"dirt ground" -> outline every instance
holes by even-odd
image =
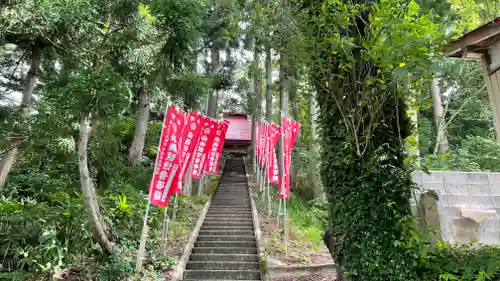
[[[284,249],[276,246],[282,244],[279,240],[279,233],[278,222],[276,219],[267,217],[266,215],[261,213],[260,218],[261,229],[263,233],[263,237],[266,245],[266,249],[269,253],[272,259],[274,259],[286,265],[301,265],[322,264],[331,263],[333,262],[327,249],[324,244],[314,245],[309,244],[292,232],[289,237],[288,250],[288,255],[285,255]]]

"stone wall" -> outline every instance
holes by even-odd
[[[452,243],[466,243],[475,237],[480,243],[493,244],[500,244],[500,173],[472,172],[443,172],[433,171],[430,175],[422,172],[416,173],[414,177],[416,183],[421,186],[421,190],[415,192],[415,198],[419,201],[420,195],[430,190],[434,190],[438,197],[437,207],[439,216],[439,221],[442,239]]]

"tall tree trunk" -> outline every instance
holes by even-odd
[[[209,95],[208,104],[207,116],[214,118],[218,117],[217,116],[217,108],[219,85],[217,85],[212,91]],[[216,78],[220,69],[220,50],[213,46],[211,49],[211,63],[212,77]]]
[[[316,138],[315,133],[315,129],[316,107],[314,103],[314,89],[310,89],[310,94],[308,102],[308,131],[309,139],[307,140],[308,148],[310,155],[316,155],[316,151],[315,142]],[[317,159],[314,157],[310,157],[309,170],[309,176],[308,174],[309,179],[313,184],[313,194],[314,198],[324,198],[324,192],[320,180],[317,175]]]
[[[437,77],[431,80],[431,88],[430,90],[433,102],[433,113],[436,135],[436,141],[435,148],[432,154],[436,155],[437,153],[442,154],[447,153],[449,149],[448,140],[446,135],[445,120],[443,114],[443,110],[440,90]]]
[[[150,104],[148,95],[146,91],[143,87],[140,87],[137,92],[138,96],[137,113],[136,121],[135,126],[135,131],[133,141],[129,153],[128,158],[128,162],[130,166],[135,167],[137,163],[138,158],[142,155],[145,143],[146,133],[147,133],[149,117],[150,109]]]
[[[311,66],[319,110],[319,123],[321,127],[321,136],[325,151],[322,155],[322,166],[321,173],[329,205],[328,226],[325,231],[324,242],[328,248],[339,273],[337,280],[390,280],[394,281],[417,280],[415,267],[400,265],[407,263],[409,256],[417,254],[411,249],[395,244],[394,236],[402,246],[412,242],[412,224],[404,223],[411,215],[410,199],[413,186],[410,168],[404,162],[404,140],[409,134],[410,126],[401,89],[385,73],[392,72],[373,61],[371,56],[366,56],[365,43],[373,39],[370,27],[370,15],[378,1],[354,0],[348,4],[357,11],[355,19],[349,24],[339,25],[332,14],[324,15],[325,11],[331,13],[335,4],[325,7],[325,2],[310,1],[311,18],[320,16],[311,39],[314,51],[314,62]],[[340,32],[345,40],[352,40],[357,45],[345,50],[349,55],[332,53],[328,38]],[[348,278],[341,274],[345,271],[353,274]],[[381,83],[369,83],[375,80]]]
[[[88,167],[88,158],[87,147],[91,129],[90,124],[90,116],[88,115],[82,118],[79,128],[78,161],[79,170],[81,187],[84,201],[84,208],[88,218],[92,232],[104,252],[110,253],[114,247],[114,244],[109,240],[103,218],[99,208],[99,201],[91,180]]]
[[[32,102],[33,94],[35,89],[39,74],[39,70],[41,62],[42,52],[42,46],[41,42],[37,39],[31,47],[31,59],[30,68],[27,75],[26,80],[26,85],[24,89],[21,104],[21,109],[23,112],[23,118],[29,114],[29,110]],[[18,151],[19,139],[18,137],[12,139],[9,144],[9,149],[2,158],[0,162],[0,188],[4,187],[8,175],[15,161]]]
[[[309,136],[308,143],[308,148],[309,152],[314,150],[315,130],[316,107],[314,103],[314,99],[315,97],[313,92],[311,92],[308,102],[308,125],[309,133],[308,131]]]
[[[300,114],[298,101],[297,94],[297,78],[298,80],[297,74],[297,70],[295,66],[296,65],[290,65],[290,78],[292,79],[290,82],[290,101],[292,109],[292,116],[295,121],[299,122],[300,120]]]
[[[261,115],[261,98],[262,94],[261,91],[262,87],[260,65],[261,55],[262,53],[260,47],[256,44],[254,49],[253,74],[253,82],[252,117],[252,122],[251,126],[252,138],[252,147],[255,147],[255,142],[259,140],[254,139],[256,123],[260,121]]]
[[[290,83],[287,71],[289,70],[288,63],[288,55],[286,51],[281,51],[280,56],[280,70],[279,74],[280,88],[280,116],[284,116],[284,117],[288,118],[289,93],[290,87]],[[283,145],[283,136],[284,135],[280,134],[279,156],[280,176],[280,181],[283,177],[282,173],[284,165],[284,154],[282,150]],[[280,124],[283,129],[282,118],[280,117]]]
[[[271,48],[269,42],[267,42],[265,46],[266,58],[265,62],[266,80],[266,110],[265,114],[266,118],[268,121],[272,120],[272,104],[273,100],[272,91],[272,67]]]
[[[298,102],[297,93],[297,71],[296,67],[294,63],[289,63],[289,80],[291,77],[290,86],[290,100],[292,111],[292,117],[295,121],[300,122],[299,106]],[[293,191],[297,189],[297,171],[292,160],[290,166],[290,187]],[[301,131],[297,137],[298,141],[296,143],[300,142],[302,133]],[[308,187],[303,187],[306,188]]]

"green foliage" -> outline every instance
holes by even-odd
[[[56,141],[45,137],[29,150],[25,150],[23,157],[19,159],[19,166],[12,174],[0,200],[0,252],[2,253],[0,270],[16,269],[41,275],[52,273],[57,270],[68,267],[86,267],[93,255],[99,257],[98,263],[91,267],[88,274],[106,280],[121,280],[133,272],[132,261],[136,254],[146,203],[145,197],[159,135],[159,125],[152,122],[148,133],[146,146],[153,147],[153,151],[145,154],[145,166],[131,168],[124,165],[127,154],[122,151],[131,141],[133,118],[117,118],[101,129],[96,128],[99,135],[107,139],[94,139],[90,146],[92,158],[96,167],[106,167],[106,176],[108,184],[105,188],[98,186],[103,208],[106,212],[107,225],[119,247],[110,257],[103,257],[88,228],[78,184],[75,153],[73,149],[67,150]],[[179,225],[183,232],[197,217],[198,212],[208,198],[179,197]],[[171,267],[175,260],[157,247],[149,249],[153,253],[145,264],[151,266],[152,270],[165,270]],[[152,208],[149,223],[154,228],[160,227],[163,215],[158,208]],[[98,170],[92,170],[92,176],[98,179]],[[9,274],[11,279],[15,275]]]
[[[298,144],[294,147],[293,156],[293,163],[297,174],[296,179],[296,190],[292,191],[298,196],[306,200],[312,200],[322,196],[322,186],[319,173],[320,163],[320,155],[318,150],[311,151],[302,144]]]
[[[500,171],[500,146],[495,139],[490,139],[477,136],[466,136],[462,143],[462,145],[451,153],[447,154],[434,156],[430,155],[426,157],[425,162],[429,169],[438,170],[467,171],[487,171],[496,172]]]
[[[91,235],[85,225],[85,219],[82,214],[83,210],[78,197],[62,192],[55,194],[50,194],[41,202],[31,199],[26,199],[19,201],[2,199],[0,206],[0,218],[1,229],[0,250],[7,258],[2,263],[3,268],[15,267],[32,272],[50,272],[63,266],[79,256],[90,253],[93,249]]]
[[[134,270],[134,263],[132,258],[125,256],[118,249],[110,255],[104,263],[94,267],[90,269],[89,275],[99,280],[120,281],[132,275]]]
[[[291,197],[289,201],[289,205],[288,211],[290,222],[296,229],[298,233],[304,237],[306,241],[319,246],[322,242],[322,236],[327,224],[328,215],[327,204],[319,199],[315,199],[310,201],[305,201],[291,192]]]
[[[431,251],[420,269],[421,276],[421,280],[426,281],[434,281],[438,280],[447,281],[455,280],[466,281],[477,281],[498,280],[500,277],[500,249],[496,246],[484,245],[471,243],[471,244],[452,246],[441,242],[437,249]]]

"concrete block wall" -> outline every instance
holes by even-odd
[[[420,195],[427,190],[434,190],[437,194],[439,198],[438,205],[441,232],[444,240],[453,243],[466,243],[475,237],[479,242],[489,244],[500,244],[500,173],[474,172],[446,172],[434,171],[430,174],[419,172],[414,175],[415,182],[421,186],[421,189],[416,191],[414,199],[418,200]],[[461,216],[461,209],[468,209],[491,210],[496,210],[497,214],[482,222],[478,223],[470,219]]]

